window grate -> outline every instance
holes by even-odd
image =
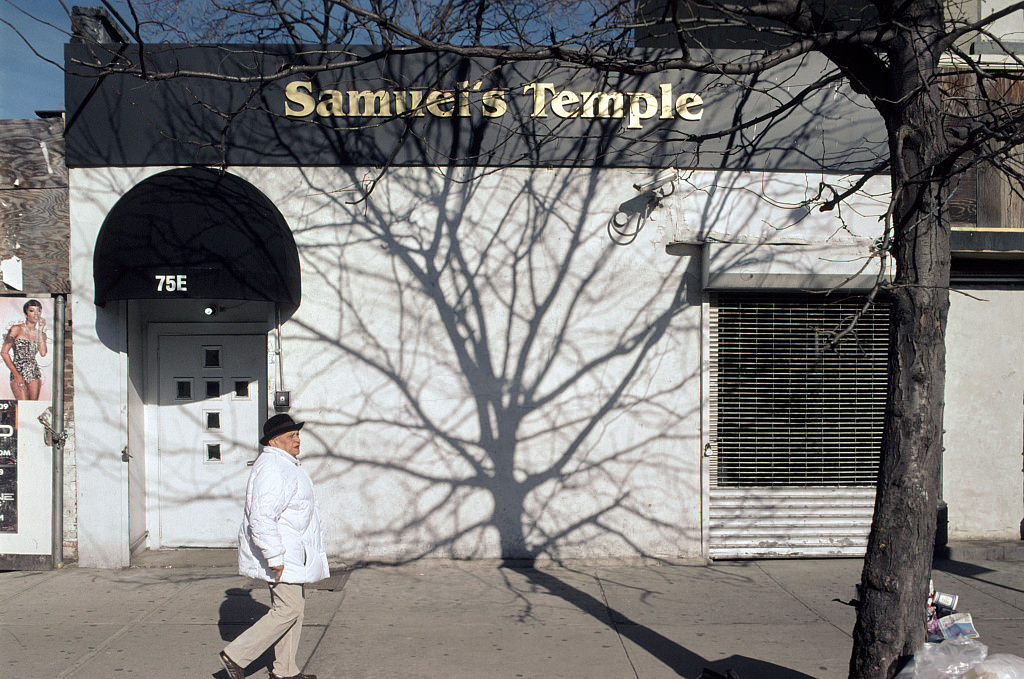
[[[712,457],[710,471],[714,487],[841,486],[874,485],[877,472],[887,386],[889,309],[886,304],[876,303],[860,319],[835,350],[827,349],[827,339],[862,308],[863,300],[846,297],[836,302],[822,296],[785,298],[718,293],[711,301],[711,358],[710,377]]]

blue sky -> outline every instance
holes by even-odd
[[[63,72],[58,64],[63,64],[63,46],[69,39],[70,23],[69,12],[73,6],[100,6],[96,0],[0,0],[0,119],[23,118],[35,118],[36,110],[64,110]],[[127,4],[126,0],[114,0],[112,4],[121,8]],[[29,47],[19,33],[31,43]]]
[[[16,32],[0,21],[0,119],[19,118],[35,118],[35,110],[62,110],[64,106],[63,73],[60,68],[37,57]],[[58,63],[63,63],[63,45],[67,40],[67,32],[70,28],[70,20],[66,11],[57,0],[0,0],[0,19],[14,24],[43,56]],[[18,6],[33,17],[57,26],[60,30],[44,24],[25,15]]]

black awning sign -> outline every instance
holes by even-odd
[[[237,176],[204,168],[181,168],[157,174],[137,184],[116,203],[106,217],[97,240],[94,256],[94,276],[97,304],[116,299],[163,299],[170,298],[258,300],[297,306],[302,294],[297,252],[291,232],[279,210],[259,190]]]
[[[182,298],[205,299],[222,297],[227,284],[222,281],[218,284],[218,279],[224,276],[223,267],[209,266],[166,266],[110,267],[108,283],[103,292],[108,298],[147,299]]]

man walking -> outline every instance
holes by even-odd
[[[299,464],[301,422],[296,422],[286,414],[277,414],[266,421],[260,443],[264,448],[254,464],[247,485],[244,516],[239,533],[239,571],[242,575],[268,581],[272,609],[219,653],[229,679],[245,679],[244,669],[273,644],[275,657],[271,679],[316,679],[315,675],[301,673],[296,660],[305,604],[303,583],[315,582],[330,576],[318,508],[311,479]]]

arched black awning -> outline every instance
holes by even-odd
[[[270,301],[297,308],[302,295],[297,251],[291,232],[279,210],[257,189],[237,176],[205,168],[181,168],[160,173],[137,184],[117,202],[106,217],[97,239],[94,257],[94,277],[97,305],[118,299],[211,298]]]

